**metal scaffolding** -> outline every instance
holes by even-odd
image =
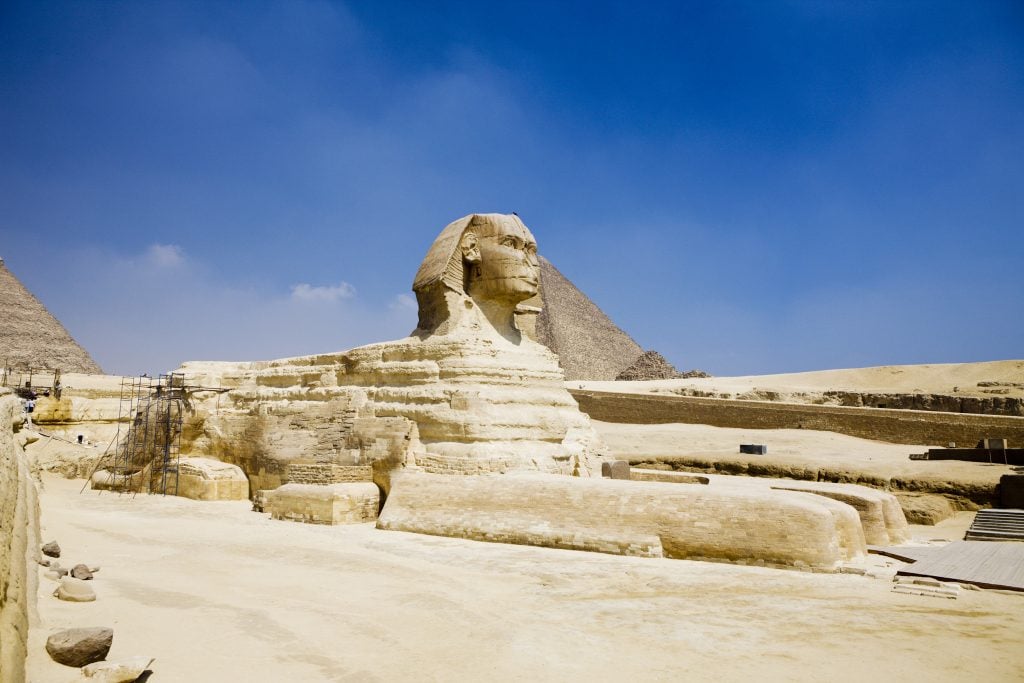
[[[185,406],[186,391],[183,373],[169,373],[153,378],[146,375],[122,378],[120,397],[118,432],[115,438],[117,445],[112,462],[108,466],[111,488],[119,491],[136,493],[145,489],[152,493],[176,495],[178,490],[180,438]]]
[[[5,363],[0,378],[0,386],[12,388],[22,398],[28,398],[34,395],[42,395],[49,396],[52,391],[56,398],[60,398],[62,389],[60,369],[38,368],[25,365],[13,367]]]

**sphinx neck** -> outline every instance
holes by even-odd
[[[522,336],[515,324],[515,309],[507,304],[491,301],[475,301],[478,307],[492,327],[504,338],[516,344],[520,343]]]

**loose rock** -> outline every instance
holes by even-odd
[[[147,670],[155,659],[143,656],[137,656],[117,661],[102,661],[89,664],[82,669],[83,678],[94,683],[128,683],[137,679]]]
[[[84,602],[95,601],[96,595],[93,589],[84,581],[67,576],[61,578],[59,587],[54,591],[54,595],[63,601]]]
[[[73,567],[70,573],[71,576],[77,579],[84,580],[91,580],[93,577],[93,573],[87,565],[83,564],[78,564]]]
[[[91,628],[79,628],[60,631],[50,636],[46,643],[46,649],[53,660],[61,664],[74,667],[81,667],[101,660],[105,658],[112,644],[113,632],[112,628],[98,627]]]
[[[56,558],[60,557],[61,551],[60,547],[56,541],[52,541],[43,545],[41,548],[42,553],[47,556]]]

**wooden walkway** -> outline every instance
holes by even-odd
[[[984,588],[995,588],[1024,591],[1024,543],[1009,541],[955,541],[940,548],[879,548],[874,551],[885,550],[880,554],[900,553],[912,557],[916,555],[920,557],[911,564],[899,570],[897,575],[931,577],[941,580],[974,584]]]

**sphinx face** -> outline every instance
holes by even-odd
[[[468,227],[475,234],[479,257],[479,262],[470,264],[469,293],[474,299],[506,303],[513,306],[536,295],[539,289],[540,273],[536,242],[529,230],[519,221],[509,217],[502,216]]]

